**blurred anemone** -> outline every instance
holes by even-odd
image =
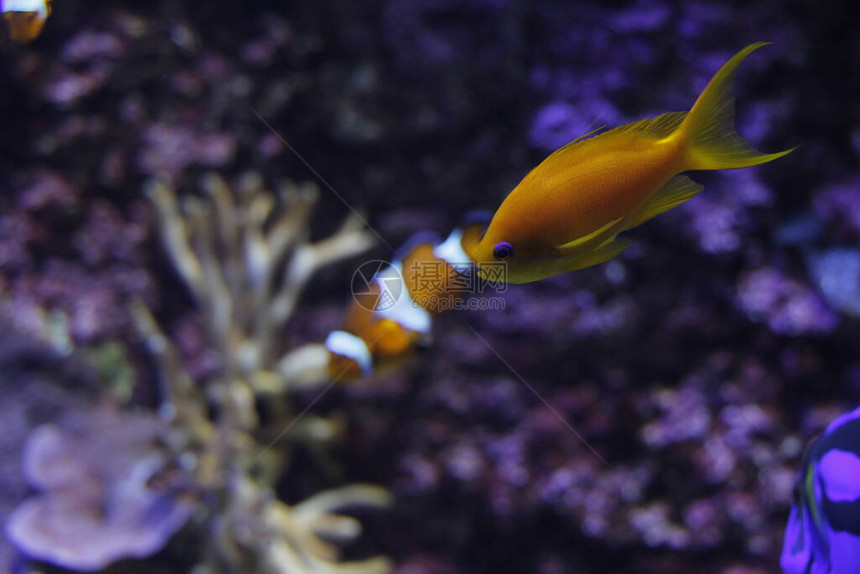
[[[148,556],[159,550],[187,520],[193,508],[192,499],[178,487],[180,468],[171,464],[169,453],[157,443],[162,426],[157,417],[143,413],[124,413],[106,408],[94,412],[76,413],[72,425],[43,425],[34,430],[28,439],[24,452],[24,471],[28,482],[40,493],[17,506],[6,522],[6,532],[11,542],[29,557],[73,570],[86,571],[99,570],[118,560]]]

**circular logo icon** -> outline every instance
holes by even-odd
[[[397,268],[384,261],[374,260],[364,263],[356,269],[353,275],[351,289],[354,300],[363,308],[369,311],[384,311],[393,307],[401,296],[404,287],[402,277]]]

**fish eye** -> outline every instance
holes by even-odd
[[[511,243],[502,241],[496,244],[493,250],[493,255],[495,259],[500,260],[505,260],[510,258],[513,254],[514,249]]]

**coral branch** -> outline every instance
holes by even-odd
[[[166,408],[173,423],[195,438],[200,482],[212,490],[220,504],[211,510],[200,569],[215,574],[257,570],[267,572],[380,574],[390,570],[389,561],[379,558],[361,562],[339,563],[339,550],[333,541],[348,542],[360,534],[360,524],[353,518],[334,513],[345,506],[386,507],[392,502],[389,494],[381,489],[361,484],[321,493],[292,508],[275,498],[274,485],[284,470],[292,444],[303,443],[323,460],[322,447],[342,435],[343,421],[336,417],[320,417],[309,414],[294,419],[286,393],[327,378],[328,355],[323,347],[311,345],[286,352],[277,346],[278,334],[295,310],[301,292],[319,268],[359,253],[374,243],[357,218],[349,217],[335,234],[316,243],[308,243],[309,220],[319,192],[312,185],[283,185],[278,199],[264,190],[261,179],[252,173],[243,178],[236,195],[219,175],[204,177],[205,198],[185,198],[180,211],[175,191],[160,183],[149,184],[149,194],[159,214],[162,240],[177,270],[203,313],[210,339],[221,355],[223,370],[206,384],[205,393],[179,368],[176,354],[151,317],[140,305],[135,310],[138,326],[160,367]],[[280,417],[275,426],[263,427],[255,407],[259,401],[269,404],[267,411]],[[204,393],[218,417],[208,419]]]

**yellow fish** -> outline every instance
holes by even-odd
[[[41,32],[47,19],[51,12],[51,0],[0,0],[0,11],[3,15],[12,38],[17,43],[24,44],[33,41]]]
[[[527,175],[500,205],[481,240],[467,248],[478,268],[507,261],[507,283],[526,283],[601,263],[620,253],[629,242],[618,235],[695,196],[701,189],[700,185],[681,173],[690,170],[712,170],[748,167],[772,161],[789,153],[795,148],[769,155],[757,151],[735,131],[732,80],[737,67],[751,53],[767,43],[761,42],[746,47],[729,60],[712,78],[689,112],[672,112],[624,125],[591,137],[593,132],[571,142],[553,153]]]

